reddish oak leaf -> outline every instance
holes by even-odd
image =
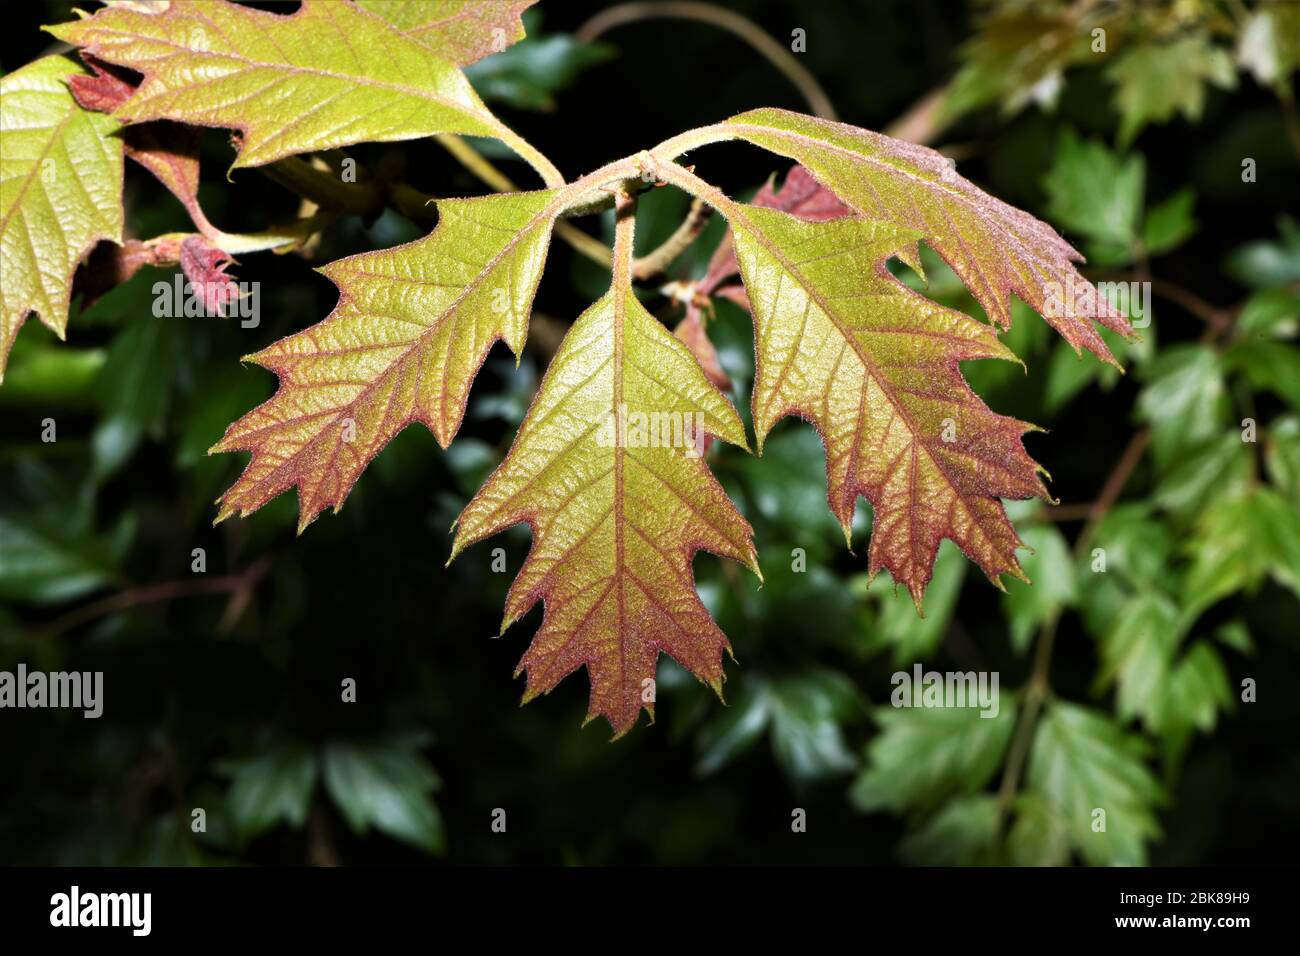
[[[926,300],[889,274],[884,262],[917,236],[898,227],[853,218],[813,225],[776,212],[752,208],[732,211],[741,268],[753,305],[758,362],[753,393],[754,424],[761,441],[779,418],[796,413],[815,423],[827,448],[828,502],[848,537],[857,497],[867,496],[874,510],[868,570],[885,569],[909,590],[919,608],[941,538],[952,538],[995,581],[1004,572],[1023,578],[1014,552],[1021,544],[998,499],[1048,496],[1019,437],[1033,426],[993,413],[965,383],[958,362],[978,358],[1014,358],[988,326]]]
[[[739,274],[732,231],[729,227],[710,261],[705,276],[689,288],[685,316],[675,330],[678,337],[689,346],[712,382],[721,388],[729,389],[732,383],[719,362],[716,350],[708,336],[702,312],[709,296],[724,298],[749,311],[751,307],[747,293],[741,285],[723,284]],[[853,213],[834,194],[824,188],[803,167],[795,165],[789,172],[781,189],[775,189],[771,180],[765,183],[756,194],[752,202],[756,206],[779,209],[808,221],[824,221]]]
[[[359,0],[359,5],[390,22],[408,36],[422,43],[461,66],[467,66],[524,38],[525,34],[521,14],[537,0],[402,0]]]
[[[213,229],[198,203],[200,131],[193,126],[162,120],[124,127],[123,134],[125,154],[151,172],[185,207],[195,225],[204,231]],[[68,82],[74,96],[83,108],[104,113],[113,113],[135,93],[139,81],[130,71],[103,61],[82,50],[81,58],[94,74],[72,76]]]
[[[1010,327],[1010,295],[1017,295],[1054,327],[1077,351],[1084,347],[1104,360],[1116,364],[1095,323],[1127,337],[1134,333],[1123,315],[1082,276],[1074,265],[1083,257],[1046,223],[991,196],[955,172],[955,163],[934,150],[852,126],[777,109],[758,109],[731,118],[717,127],[719,138],[739,138],[798,161],[861,216],[912,229],[949,264],[997,327]],[[898,256],[919,272],[919,256],[913,244]]]
[[[508,596],[503,630],[544,599],[546,615],[518,669],[528,674],[525,701],[550,691],[564,676],[585,665],[592,686],[587,718],[605,716],[618,737],[631,728],[643,706],[653,714],[655,662],[665,652],[720,693],[723,676],[721,653],[730,646],[695,593],[691,560],[700,549],[741,562],[758,573],[750,528],[712,476],[702,454],[706,433],[745,447],[744,429],[733,407],[705,377],[687,349],[641,306],[628,286],[617,285],[577,320],[560,347],[507,457],[459,517],[452,557],[470,544],[521,522],[533,527],[534,545]]]
[[[732,384],[730,378],[722,367],[716,350],[705,329],[700,308],[693,303],[688,303],[686,315],[676,327],[674,333],[690,350],[710,381],[721,390],[729,390]]]
[[[415,420],[426,424],[445,448],[458,430],[473,379],[494,342],[501,338],[518,355],[525,341],[530,307],[559,208],[554,190],[438,202],[439,227],[427,238],[391,249],[358,255],[331,264],[320,270],[340,287],[340,302],[327,319],[248,358],[278,374],[281,387],[270,400],[232,425],[212,451],[250,450],[254,455],[244,474],[222,497],[219,518],[251,512],[291,486],[300,489],[300,531],[325,507],[338,508],[369,461],[402,429]]]
[[[180,244],[180,265],[185,276],[200,293],[206,312],[210,315],[226,315],[235,297],[239,294],[232,277],[226,272],[226,267],[234,261],[227,253],[203,237],[198,235],[188,237]]]
[[[806,221],[820,222],[852,214],[852,210],[830,191],[824,187],[803,166],[795,165],[790,169],[780,190],[775,189],[770,179],[761,187],[752,200],[752,205],[781,210]],[[729,228],[710,261],[707,271],[698,287],[705,295],[722,294],[718,289],[726,280],[739,274],[732,232]],[[726,295],[748,310],[747,298],[735,298],[735,291]]]

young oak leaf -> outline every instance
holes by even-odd
[[[399,141],[448,132],[514,138],[486,108],[456,65],[382,19],[350,3],[333,0],[306,0],[293,15],[274,14],[219,0],[173,4],[162,13],[144,13],[128,8],[107,8],[84,20],[47,28],[54,36],[80,46],[99,59],[143,73],[145,79],[134,96],[113,115],[130,124],[166,118],[195,125],[239,129],[244,143],[231,168],[262,165],[287,156],[368,141]]]
[[[359,5],[391,23],[407,35],[423,43],[460,66],[467,66],[525,38],[521,14],[537,0],[371,0],[357,0]]]
[[[775,189],[771,179],[760,188],[751,201],[754,206],[777,209],[791,214],[802,220],[819,222],[851,215],[853,211],[834,194],[819,183],[808,170],[796,164],[789,171],[781,188]],[[725,281],[739,273],[732,234],[729,229],[711,258],[705,275],[699,283],[699,290],[706,295],[713,294]]]
[[[704,276],[691,287],[692,294],[685,304],[685,316],[675,329],[675,335],[689,346],[712,382],[725,390],[731,389],[731,381],[721,366],[716,350],[707,334],[702,309],[709,306],[709,296],[728,299],[748,312],[752,308],[746,292],[741,284],[724,284],[739,274],[732,231],[729,227],[709,262]],[[823,221],[853,214],[851,210],[801,166],[796,165],[790,169],[780,190],[775,189],[771,179],[753,196],[752,205],[780,209],[808,221]]]
[[[710,472],[700,452],[704,433],[747,448],[744,428],[734,408],[707,379],[687,348],[644,310],[627,285],[615,284],[567,333],[509,453],[458,519],[452,557],[474,542],[522,522],[533,529],[533,548],[509,592],[502,632],[542,599],[546,617],[518,667],[528,675],[525,702],[550,691],[566,676],[585,664],[592,685],[587,720],[604,715],[618,737],[633,727],[643,706],[653,714],[653,697],[644,696],[660,651],[668,654],[720,693],[724,677],[720,653],[730,645],[696,594],[691,562],[698,549],[736,560],[759,574],[750,528]],[[685,439],[665,448],[664,429]]]
[[[85,253],[101,239],[122,241],[123,144],[115,134],[120,124],[107,116],[81,108],[68,87],[69,80],[84,73],[83,67],[67,57],[49,55],[0,79],[0,247],[0,383],[16,333],[31,312],[37,312],[42,322],[63,339],[67,323],[73,274]]]
[[[827,450],[828,503],[848,538],[859,494],[872,501],[874,516],[869,555],[869,573],[885,569],[910,592],[919,609],[941,539],[950,537],[996,583],[1003,572],[1024,578],[1014,552],[1021,544],[998,499],[1049,497],[1020,439],[1031,425],[993,413],[965,383],[958,362],[978,358],[1016,359],[989,326],[923,298],[888,273],[886,259],[915,244],[917,232],[891,224],[850,217],[818,223],[806,222],[782,212],[727,202],[721,207],[733,229],[742,276],[753,307],[757,364],[752,399],[753,418],[759,446],[777,420],[795,413],[815,423]]]
[[[396,248],[351,256],[320,269],[340,288],[340,300],[325,320],[247,358],[277,373],[281,386],[272,398],[233,424],[211,452],[250,450],[254,455],[244,473],[220,500],[219,522],[233,513],[248,514],[295,485],[300,495],[299,531],[329,505],[337,510],[369,461],[406,425],[419,420],[446,448],[459,428],[471,383],[492,345],[500,338],[518,355],[525,342],[530,305],[543,268],[552,226],[561,207],[556,190],[438,201],[439,224],[428,237]]]
[[[121,132],[126,155],[147,169],[183,204],[196,226],[214,231],[198,203],[200,132],[196,127],[166,121],[129,126]],[[123,69],[99,60],[83,52],[82,59],[93,72],[89,75],[77,75],[70,78],[69,85],[82,108],[103,113],[113,113],[135,93],[137,86]]]
[[[1001,329],[1011,325],[1010,294],[1015,293],[1055,328],[1075,350],[1086,348],[1105,361],[1117,364],[1093,322],[1130,338],[1134,333],[1123,315],[1080,274],[1074,264],[1083,258],[1046,223],[985,193],[956,172],[953,163],[934,150],[844,124],[767,107],[740,114],[720,125],[720,131],[790,158],[808,168],[829,190],[868,219],[892,223],[916,231],[954,270],[991,319]],[[916,253],[899,251],[900,258],[915,268]]]

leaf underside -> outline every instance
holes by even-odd
[[[122,241],[123,148],[115,119],[79,107],[68,86],[69,80],[86,72],[69,57],[50,55],[0,79],[0,130],[4,143],[0,161],[0,299],[0,382],[17,331],[32,311],[62,339],[67,323],[73,276],[79,262],[98,240]]]
[[[1084,347],[1107,362],[1116,363],[1093,323],[1127,336],[1133,332],[1122,314],[1105,297],[1078,295],[1094,288],[1073,266],[1083,258],[1046,223],[987,194],[955,172],[955,166],[936,151],[851,126],[777,109],[760,109],[738,115],[723,125],[735,136],[792,159],[809,169],[823,184],[865,218],[892,223],[914,230],[952,267],[995,325],[1004,330],[1011,325],[1010,298],[1013,292],[1051,324],[1077,351]]]
[[[391,23],[408,36],[421,42],[461,66],[467,66],[524,38],[525,33],[521,15],[535,0],[388,0],[359,0],[359,5]]]
[[[439,224],[431,236],[396,248],[357,255],[330,264],[320,270],[340,288],[340,303],[324,321],[247,358],[279,375],[280,388],[271,399],[233,424],[212,451],[252,450],[251,464],[220,500],[219,520],[255,510],[291,486],[299,488],[301,532],[325,507],[338,508],[369,461],[410,422],[423,422],[446,448],[459,428],[471,383],[492,345],[501,338],[518,356],[525,340],[529,310],[544,262],[557,207],[554,190],[438,202]]]
[[[1021,577],[1014,550],[1021,544],[997,499],[1047,496],[1019,436],[1031,426],[993,413],[962,379],[958,361],[982,358],[1015,359],[989,326],[927,300],[887,273],[885,260],[916,242],[916,234],[889,224],[852,217],[820,223],[806,222],[779,211],[735,205],[728,208],[741,269],[754,314],[757,367],[753,393],[753,420],[760,444],[777,420],[794,413],[814,422],[827,449],[828,503],[848,537],[858,496],[865,495],[875,507],[868,571],[888,570],[896,582],[906,585],[919,607],[941,539],[950,537],[995,581],[1004,571]]]
[[[618,736],[632,728],[643,705],[653,713],[653,693],[645,699],[660,651],[668,654],[720,693],[723,676],[720,652],[730,646],[696,595],[691,560],[701,548],[758,570],[750,527],[714,479],[700,454],[702,431],[745,448],[744,428],[732,404],[709,382],[688,349],[645,311],[628,287],[614,288],[575,322],[555,356],[509,454],[458,518],[453,556],[469,544],[522,522],[533,527],[534,544],[508,595],[503,630],[544,598],[546,618],[519,666],[527,675],[526,701],[547,692],[572,671],[585,665],[592,685],[588,717],[605,716]],[[687,437],[670,444],[661,430],[637,440],[638,415],[645,415],[650,429],[681,429]]]
[[[936,152],[837,123],[765,108],[712,127],[717,139],[743,139],[800,163],[779,194],[769,184],[750,205],[734,202],[669,159],[672,180],[711,202],[729,221],[731,238],[714,258],[704,285],[752,309],[757,359],[752,411],[759,448],[778,419],[797,414],[817,427],[827,451],[828,504],[848,536],[859,496],[874,506],[868,569],[885,570],[920,603],[942,538],[952,538],[995,584],[1003,573],[1023,577],[1002,498],[1048,497],[1021,438],[1033,426],[992,412],[966,385],[958,363],[980,358],[1016,359],[995,334],[1010,325],[1013,294],[1034,308],[1073,346],[1114,362],[1096,327],[1131,335],[1126,319],[1085,281],[1074,266],[1082,258],[1051,227],[977,189]],[[533,546],[508,595],[502,630],[543,601],[544,621],[520,663],[528,701],[584,666],[592,685],[587,717],[604,716],[620,736],[652,705],[656,659],[665,652],[720,692],[727,642],[696,593],[691,561],[701,549],[758,570],[750,528],[710,472],[702,452],[713,438],[748,447],[741,419],[717,385],[727,381],[695,312],[678,339],[647,313],[630,289],[630,252],[610,289],[569,330],[506,457],[458,518],[452,553],[521,522],[532,528]],[[519,355],[555,221],[596,188],[643,171],[613,163],[622,172],[607,182],[438,203],[438,228],[419,242],[342,259],[321,269],[339,288],[339,303],[325,320],[248,357],[279,376],[276,395],[232,425],[212,452],[251,451],[249,466],[220,500],[219,519],[252,512],[291,487],[299,489],[299,531],[327,507],[338,509],[370,460],[409,423],[421,422],[447,447],[460,427],[472,381],[497,339]],[[115,8],[52,31],[97,57],[143,74],[145,80],[114,115],[136,124],[164,119],[243,130],[238,167],[362,141],[390,141],[450,132],[503,134],[457,68],[519,38],[523,0],[484,5],[367,0],[359,5],[308,0],[290,17],[222,3],[174,4],[162,15]],[[946,260],[986,312],[990,325],[938,305],[894,279],[886,264],[895,257],[919,272],[921,240]],[[744,287],[716,288],[739,270]]]
[[[140,72],[146,79],[114,116],[131,123],[167,119],[189,124],[242,130],[244,142],[232,168],[261,165],[294,154],[365,142],[407,140],[446,132],[496,136],[501,128],[455,64],[381,18],[352,4],[327,0],[306,0],[297,12],[287,16],[227,3],[175,3],[159,15],[112,7],[84,20],[48,28],[57,37],[80,46],[99,59]]]

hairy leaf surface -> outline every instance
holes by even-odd
[[[508,596],[503,631],[542,598],[546,607],[544,622],[519,665],[527,675],[526,701],[549,691],[568,674],[585,665],[592,685],[587,719],[605,716],[618,736],[632,728],[643,706],[653,714],[653,694],[646,695],[660,651],[668,654],[720,693],[723,676],[721,652],[730,645],[696,595],[691,560],[700,549],[758,568],[750,529],[709,471],[701,455],[702,435],[684,432],[696,428],[742,447],[748,445],[736,409],[709,382],[687,348],[641,307],[629,287],[616,286],[577,320],[559,349],[508,456],[462,513],[457,525],[453,556],[471,543],[521,522],[533,527],[534,545]],[[650,430],[674,424],[683,425],[682,440],[672,443]],[[637,430],[643,414],[648,428],[638,440]]]
[[[86,72],[69,57],[50,55],[0,79],[0,134],[4,138],[0,163],[0,305],[0,382],[17,331],[32,311],[62,339],[65,333],[74,272],[83,256],[100,239],[122,240],[123,144],[115,134],[120,125],[110,117],[83,109],[72,95],[67,81]]]
[[[368,141],[397,141],[444,133],[498,136],[504,129],[483,104],[456,65],[382,19],[350,3],[308,0],[292,16],[279,15],[217,0],[175,4],[159,15],[118,8],[105,9],[85,20],[49,28],[59,38],[81,46],[100,59],[144,73],[145,79],[134,96],[114,114],[121,120],[134,123],[164,119],[243,131],[243,145],[232,167],[258,166],[290,155]]]
[[[122,133],[126,155],[148,169],[185,207],[196,224],[207,225],[207,220],[198,204],[200,129],[166,120],[127,127]],[[129,79],[122,68],[98,60],[89,54],[83,54],[83,59],[94,73],[70,77],[69,85],[79,104],[85,109],[112,114],[136,92],[136,84]]]
[[[520,15],[537,0],[386,0],[358,0],[359,5],[388,21],[410,36],[461,66],[467,66],[524,38],[525,32]]]
[[[997,327],[1006,328],[1011,324],[1010,296],[1013,292],[1038,312],[1078,351],[1082,346],[1107,361],[1115,362],[1093,322],[1127,336],[1133,333],[1126,320],[1104,296],[1089,294],[1093,287],[1072,265],[1082,257],[1047,224],[987,194],[956,173],[952,163],[936,151],[844,124],[777,109],[757,109],[734,117],[722,126],[728,133],[800,162],[837,196],[867,218],[911,228],[948,262]],[[916,257],[902,256],[911,265]]]
[[[254,455],[246,471],[222,498],[219,518],[251,512],[291,486],[299,487],[301,531],[324,507],[338,508],[366,465],[407,424],[419,420],[447,447],[460,426],[470,385],[493,343],[501,338],[518,355],[525,341],[530,304],[540,277],[557,208],[555,190],[438,202],[439,224],[429,237],[397,248],[352,256],[320,270],[340,287],[340,301],[324,321],[248,358],[278,374],[281,387],[271,399],[232,425],[213,451],[250,450]]]
[[[738,259],[753,308],[757,362],[752,416],[760,443],[779,419],[795,413],[815,423],[827,448],[828,503],[848,537],[858,496],[865,495],[875,508],[868,570],[886,569],[920,603],[942,537],[952,538],[995,582],[1002,572],[1022,576],[1014,551],[1021,544],[998,499],[1047,496],[1019,437],[1032,426],[993,413],[964,382],[958,361],[980,358],[1015,359],[989,326],[927,300],[888,274],[885,261],[915,243],[916,232],[853,217],[812,224],[775,210],[731,204],[725,209],[735,233]]]

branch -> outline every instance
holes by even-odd
[[[698,197],[693,199],[687,216],[670,237],[656,249],[635,261],[632,272],[634,279],[644,280],[666,271],[673,261],[687,249],[699,235],[710,219],[712,209]]]
[[[657,2],[644,1],[619,4],[595,15],[578,28],[575,37],[584,42],[591,42],[615,27],[636,21],[655,18],[676,18],[705,22],[721,28],[739,37],[762,55],[796,87],[816,115],[833,120],[838,118],[831,101],[817,80],[792,53],[751,20],[741,14],[714,4],[689,0],[664,0]]]
[[[231,612],[242,610],[256,585],[269,569],[270,559],[264,556],[241,572],[220,577],[166,582],[125,590],[64,614],[36,632],[39,637],[53,637],[81,625],[111,614],[150,604],[160,603],[190,596],[208,594],[231,594],[231,604],[222,618],[221,629],[226,631],[238,615]]]

